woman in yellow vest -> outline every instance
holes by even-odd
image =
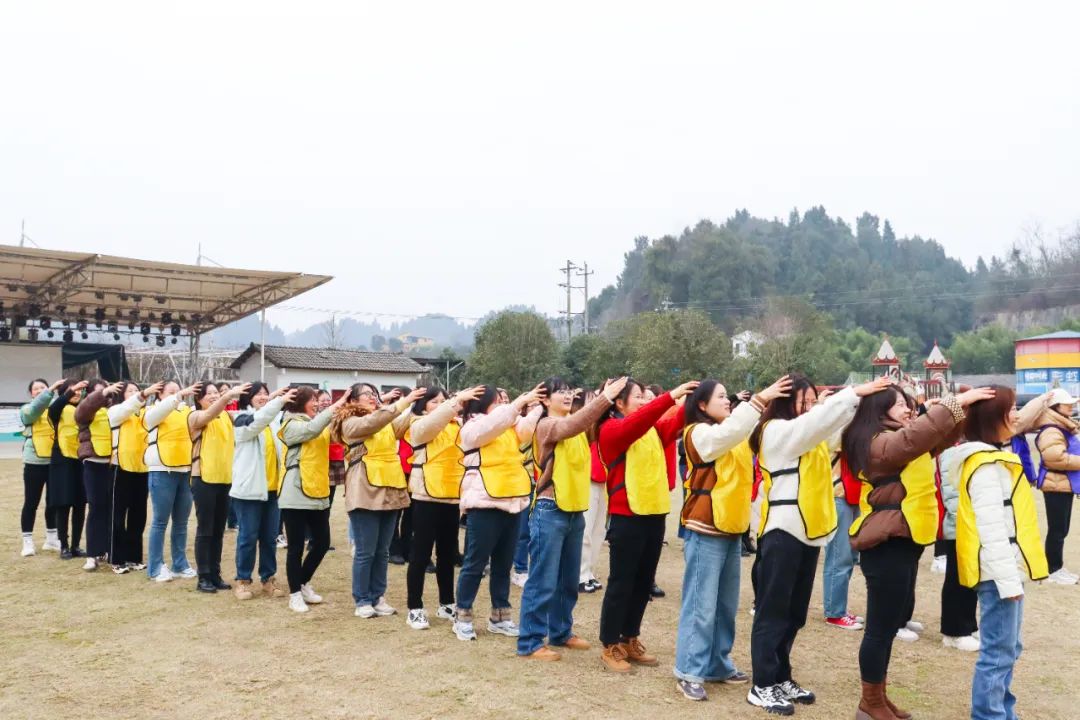
[[[231,589],[231,585],[223,580],[221,573],[221,559],[224,533],[228,515],[228,494],[231,486],[235,441],[233,421],[225,409],[251,387],[245,383],[220,394],[215,383],[206,382],[195,392],[196,409],[188,414],[188,426],[192,441],[191,488],[197,519],[195,551],[198,576],[197,591],[208,593]]]
[[[497,388],[485,385],[482,394],[467,403],[463,410],[464,421],[459,436],[459,446],[464,454],[463,463],[466,469],[461,484],[461,509],[466,515],[466,533],[464,557],[457,588],[457,614],[453,629],[459,640],[467,641],[477,639],[473,621],[473,605],[486,564],[490,561],[490,593],[492,609],[486,629],[491,633],[517,637],[519,631],[511,616],[509,596],[511,567],[520,526],[520,514],[529,504],[532,479],[520,446],[531,439],[541,410],[538,406],[523,418],[520,411],[544,396],[540,385],[509,403],[499,402]]]
[[[736,668],[731,656],[735,635],[735,620],[739,602],[742,535],[749,529],[753,468],[752,454],[746,441],[769,402],[787,396],[792,383],[786,376],[732,410],[726,388],[716,380],[704,380],[686,401],[683,437],[688,466],[688,477],[680,521],[686,532],[684,548],[685,564],[674,673],[678,688],[688,700],[701,701],[707,699],[704,682],[748,683],[748,676]]]
[[[832,538],[837,526],[832,479],[832,450],[839,446],[841,432],[853,418],[861,398],[891,387],[885,378],[837,392],[819,402],[816,386],[805,376],[793,374],[791,395],[771,402],[750,437],[750,448],[757,454],[762,477],[762,501],[756,576],[757,603],[751,638],[753,682],[746,701],[773,714],[793,714],[794,703],[812,704],[816,697],[793,680],[790,662],[791,646],[806,620],[820,550]]]
[[[348,396],[344,395],[325,410],[319,411],[317,394],[314,388],[304,386],[296,389],[296,395],[284,408],[285,415],[276,436],[285,446],[285,471],[279,494],[279,503],[288,542],[286,569],[290,595],[289,609],[302,614],[309,611],[309,605],[322,603],[322,598],[314,590],[310,583],[329,547],[329,463],[330,423],[337,409],[343,405]],[[309,551],[304,557],[305,543]]]
[[[907,396],[894,386],[864,399],[843,435],[842,450],[852,474],[862,480],[860,515],[849,528],[852,548],[861,554],[860,566],[867,583],[867,623],[859,654],[862,693],[857,712],[859,720],[892,720],[912,717],[892,703],[885,690],[892,647],[898,629],[904,627],[913,611],[917,565],[924,547],[935,542],[938,525],[934,455],[955,443],[958,426],[965,418],[964,407],[993,396],[992,390],[976,389],[945,398],[914,421]]]
[[[87,548],[87,560],[82,569],[95,572],[101,561],[107,558],[111,561],[117,574],[128,573],[126,566],[116,563],[112,556],[113,512],[117,467],[115,463],[113,434],[115,428],[143,406],[144,397],[140,394],[134,394],[125,399],[121,398],[125,384],[123,381],[107,385],[102,379],[90,382],[89,393],[75,409],[75,419],[79,429],[79,456],[83,466],[83,480],[89,507],[86,524]]]
[[[76,383],[66,382],[58,388],[58,394],[49,406],[48,415],[55,437],[50,464],[47,492],[47,503],[53,506],[61,549],[60,554],[61,559],[86,556],[80,545],[85,517],[86,501],[85,490],[82,480],[82,468],[78,458],[78,428],[74,417],[76,405],[81,401],[87,382],[81,381]]]
[[[542,413],[535,430],[533,455],[539,470],[534,505],[529,520],[529,578],[522,593],[520,630],[517,652],[520,657],[550,661],[560,660],[560,654],[547,645],[576,650],[589,650],[591,644],[573,633],[573,612],[577,599],[585,512],[589,506],[591,459],[587,430],[595,424],[627,384],[628,378],[622,377],[607,384],[602,393],[577,412],[571,412],[576,392],[563,378],[551,377],[543,382]]]
[[[410,406],[427,391],[420,387],[393,403],[380,407],[379,390],[369,383],[357,383],[350,388],[344,404],[336,413],[331,426],[331,440],[345,445],[347,470],[345,492],[346,508],[355,542],[352,565],[352,591],[356,616],[364,619],[393,615],[396,611],[385,600],[390,544],[400,511],[409,504],[407,482],[398,453],[399,440],[404,436],[411,422]]]
[[[152,515],[148,540],[148,553],[147,572],[149,578],[157,582],[171,581],[174,577],[189,578],[197,577],[186,556],[187,529],[192,503],[190,483],[191,441],[187,420],[190,408],[183,400],[193,395],[199,386],[193,385],[182,389],[177,381],[166,381],[157,401],[148,407],[143,414],[143,425],[147,432],[144,462],[148,471],[148,486]],[[164,563],[164,538],[171,519],[171,566]]]
[[[114,487],[112,542],[112,562],[116,572],[146,569],[143,560],[143,534],[146,528],[148,495],[148,469],[143,460],[147,444],[147,432],[143,423],[143,408],[141,407],[122,422],[113,426],[113,444],[115,448],[116,479]],[[140,394],[144,401],[159,394],[165,385],[161,381],[143,390],[135,382],[127,382],[124,388],[124,401]]]
[[[992,386],[994,397],[969,405],[964,430],[967,442],[949,452],[946,476],[955,484],[959,495],[956,518],[956,547],[959,584],[977,589],[980,613],[980,651],[975,667],[971,699],[973,720],[1004,720],[1016,717],[1016,699],[1010,689],[1015,664],[1020,657],[1025,577],[1038,581],[1048,577],[1048,564],[1039,530],[1032,488],[1025,479],[1020,458],[1011,451],[1010,440],[1017,431],[1019,415],[1015,408],[1015,393],[1010,387]]]
[[[252,578],[258,551],[258,571],[263,595],[273,598],[284,597],[286,593],[277,586],[276,537],[281,519],[277,496],[281,478],[281,459],[271,425],[287,403],[294,399],[296,390],[285,387],[270,394],[263,382],[251,382],[248,390],[239,396],[237,413],[233,417],[235,436],[232,483],[229,498],[238,522],[235,559],[237,583],[233,592],[238,600],[253,599]]]
[[[23,462],[24,500],[21,516],[21,527],[23,543],[21,555],[25,557],[34,555],[36,551],[33,540],[34,519],[48,482],[50,460],[55,442],[55,434],[46,412],[58,389],[65,383],[62,379],[51,386],[44,379],[34,379],[28,389],[32,400],[19,408],[19,419],[24,428]],[[60,546],[56,531],[55,514],[46,497],[45,517],[46,539],[42,549],[60,551]]]
[[[412,629],[421,630],[431,627],[422,601],[427,570],[434,549],[436,555],[436,577],[440,602],[435,616],[450,621],[454,620],[454,569],[458,553],[460,487],[464,471],[462,464],[463,455],[457,443],[460,431],[459,416],[465,404],[483,393],[483,386],[462,391],[448,399],[445,390],[436,387],[430,388],[412,406],[411,424],[403,439],[414,449],[409,461],[411,468],[409,483],[413,522],[413,535],[407,572],[407,623]]]

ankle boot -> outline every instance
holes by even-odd
[[[899,720],[895,714],[891,711],[885,701],[884,694],[884,683],[870,683],[862,681],[862,694],[854,720]]]
[[[886,677],[883,686],[883,694],[886,704],[896,717],[902,720],[909,720],[913,717],[912,714],[896,706],[889,698],[887,694],[887,688],[888,682]]]

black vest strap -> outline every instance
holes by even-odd
[[[769,507],[786,506],[798,506],[798,499],[787,499],[783,500],[769,501]]]
[[[1011,497],[1007,498],[1003,501],[1003,506],[1007,507],[1011,507],[1013,505],[1013,501]]]
[[[715,467],[715,463],[693,463],[692,466],[693,469],[707,469]]]
[[[611,488],[608,493],[609,498],[621,490],[624,490],[626,486],[626,482],[622,482]]]
[[[625,462],[626,458],[626,454],[624,453],[615,458],[607,467],[608,471],[612,469]]]
[[[800,468],[796,467],[789,468],[769,473],[772,478],[786,475],[797,474]]]
[[[871,504],[872,511],[895,510],[901,510],[902,508],[900,503],[886,503],[884,504]]]
[[[696,496],[711,496],[711,490],[700,489],[691,489],[691,495]]]

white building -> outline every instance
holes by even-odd
[[[733,358],[747,358],[751,356],[751,349],[755,346],[760,345],[764,340],[763,336],[752,331],[745,331],[731,336],[732,352]]]
[[[285,386],[309,385],[333,391],[344,391],[356,382],[368,382],[383,390],[398,386],[415,387],[424,368],[409,357],[394,354],[341,349],[295,347],[266,345],[265,350],[264,380],[271,392]],[[239,372],[240,382],[259,380],[261,374],[261,354],[259,344],[253,343],[229,366]]]

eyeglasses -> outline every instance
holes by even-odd
[[[375,393],[369,390],[367,390],[360,392],[357,396],[358,398],[367,397],[375,397]]]

